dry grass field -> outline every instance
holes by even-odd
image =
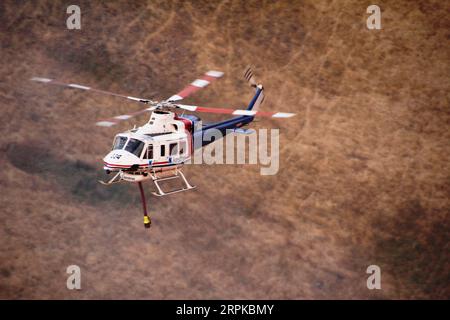
[[[374,2],[362,0],[322,1],[107,1],[75,1],[81,8],[81,30],[66,29],[66,9],[73,1],[22,1],[4,0],[0,2],[0,107],[2,111],[0,154],[0,299],[413,299],[450,299],[450,78],[450,4],[445,1],[376,1],[382,11],[382,30],[366,29],[367,7]],[[189,165],[184,172],[197,189],[165,198],[148,197],[153,224],[150,230],[143,229],[138,187],[128,184],[105,188],[95,181],[102,176],[102,158],[109,150],[114,134],[147,120],[144,116],[109,129],[94,126],[99,119],[141,109],[141,105],[115,98],[34,83],[28,79],[36,75],[79,83],[110,91],[151,98],[167,98],[208,69],[224,70],[225,77],[185,101],[213,107],[245,106],[253,94],[242,77],[245,66],[252,65],[258,79],[265,85],[267,97],[262,109],[297,113],[289,120],[260,120],[251,127],[280,129],[280,170],[276,176],[261,176],[258,165]],[[82,291],[71,291],[66,289],[66,268],[73,263],[82,269]],[[373,263],[382,267],[382,290],[366,289],[366,268]]]

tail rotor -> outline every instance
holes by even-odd
[[[250,86],[255,88],[257,85],[256,79],[255,79],[252,68],[248,66],[244,74],[245,79],[249,82]]]

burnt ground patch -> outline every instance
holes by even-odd
[[[428,217],[432,214],[436,217],[443,213],[445,218],[445,212],[439,212],[435,209],[431,210],[424,207],[419,200],[414,200],[407,203],[398,210],[398,215],[391,219],[383,218],[377,219],[374,224],[379,230],[380,237],[375,241],[375,260],[380,262],[395,279],[396,289],[406,292],[415,297],[426,297],[438,299],[450,299],[450,289],[447,285],[450,281],[450,246],[447,238],[441,235],[450,233],[450,224],[448,219],[436,219],[430,222]]]
[[[70,194],[78,201],[84,201],[91,205],[102,205],[106,202],[121,203],[124,201],[137,200],[136,193],[131,193],[128,187],[123,185],[117,185],[112,188],[106,188],[98,183],[98,179],[105,179],[105,175],[101,174],[101,170],[81,160],[72,160],[57,155],[47,147],[41,145],[37,142],[30,141],[25,143],[12,143],[6,146],[6,155],[11,164],[23,171],[32,174],[39,175],[47,179],[53,179],[57,185]]]

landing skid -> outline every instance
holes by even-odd
[[[151,175],[152,180],[157,188],[157,192],[152,192],[153,195],[160,197],[169,195],[190,190],[195,188],[195,186],[191,186],[182,172],[182,171],[177,168],[169,171],[161,172],[152,172]],[[180,179],[183,185],[181,188],[169,191],[163,191],[159,183],[163,181],[173,180],[174,179]]]
[[[182,172],[177,166],[175,168],[163,171],[159,171],[153,170],[145,172],[147,179],[151,179],[154,183],[157,189],[157,192],[152,192],[153,195],[160,197],[181,192],[190,190],[195,188],[195,186],[191,186]],[[139,187],[143,209],[143,219],[145,228],[150,228],[151,224],[151,219],[147,211],[147,205],[143,187],[142,184],[142,180],[136,181]],[[166,181],[179,178],[183,185],[181,188],[169,191],[163,191],[160,185],[160,182]],[[103,185],[109,185],[117,183],[123,180],[124,173],[122,171],[118,171],[109,181],[105,181],[97,180]]]
[[[99,180],[97,181],[103,185],[107,185],[107,186],[112,184],[120,182],[122,179],[121,175],[122,171],[119,171],[118,173],[113,176],[110,180],[106,182],[101,180]]]

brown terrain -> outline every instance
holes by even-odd
[[[2,112],[0,170],[0,299],[15,299],[411,299],[450,299],[450,160],[450,5],[448,1],[375,1],[382,9],[382,30],[366,29],[367,8],[374,1],[128,1],[76,1],[81,9],[81,30],[66,29],[66,7],[75,1],[22,1],[0,1],[0,105]],[[258,80],[265,85],[267,98],[261,110],[295,112],[296,117],[285,120],[260,119],[251,128],[280,128],[280,170],[276,176],[261,176],[259,165],[190,165],[183,170],[197,190],[161,198],[150,196],[151,184],[146,184],[153,224],[150,230],[144,229],[137,185],[102,186],[95,181],[103,176],[101,159],[109,150],[114,134],[146,121],[144,116],[107,129],[93,125],[100,119],[142,109],[142,105],[115,98],[30,82],[32,76],[48,77],[135,96],[166,98],[209,69],[224,70],[225,77],[185,101],[218,108],[244,106],[253,94],[242,77],[246,65],[252,65]],[[74,263],[82,269],[82,291],[66,289],[67,267]],[[366,268],[373,264],[381,267],[382,290],[368,290]]]

